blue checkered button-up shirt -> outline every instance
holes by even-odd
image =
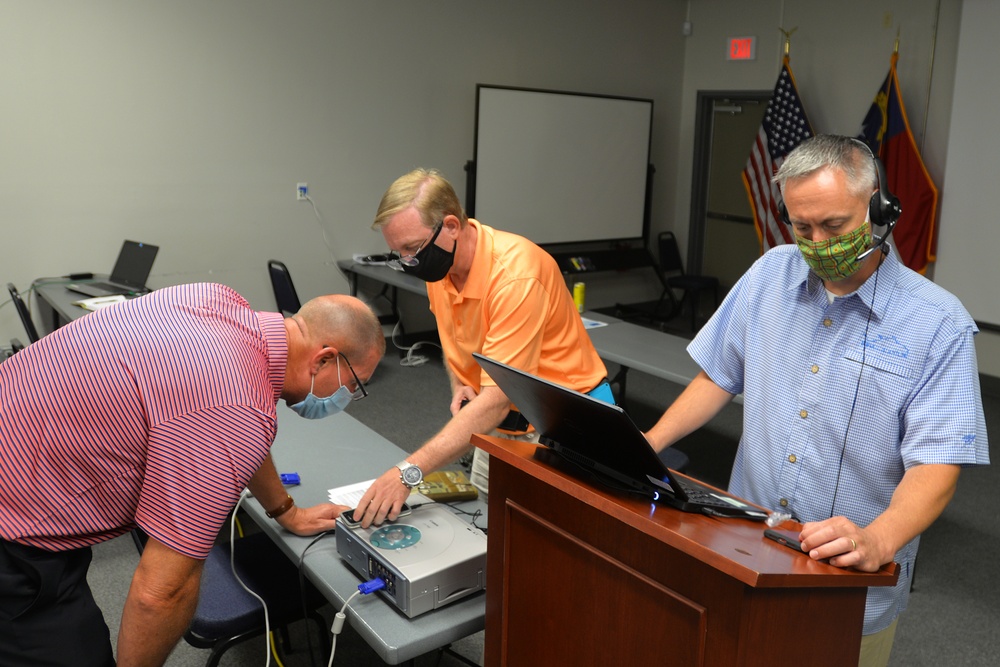
[[[766,507],[786,511],[805,523],[843,515],[863,528],[886,509],[905,471],[916,464],[988,465],[988,445],[973,338],[978,329],[956,297],[899,263],[890,252],[877,272],[856,293],[830,301],[821,281],[810,273],[795,244],[772,248],[743,276],[687,350],[715,383],[732,394],[744,393],[744,427],[729,490]],[[917,537],[896,554],[902,575],[896,587],[869,588],[864,634],[885,629],[906,606],[912,569],[919,541]]]

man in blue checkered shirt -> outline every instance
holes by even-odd
[[[900,263],[885,242],[899,213],[894,197],[880,186],[880,166],[866,146],[852,138],[823,135],[805,141],[788,156],[774,177],[784,195],[780,215],[794,230],[797,245],[780,245],[765,253],[741,278],[687,350],[703,370],[646,435],[655,448],[663,449],[706,423],[738,393],[744,396],[744,429],[731,477],[730,491],[763,506],[788,513],[805,524],[800,535],[804,551],[813,559],[829,559],[831,565],[873,571],[895,560],[901,567],[896,587],[872,587],[868,591],[860,665],[886,665],[899,614],[905,610],[920,534],[934,522],[954,495],[960,468],[990,463],[973,336],[979,329],[957,298]]]

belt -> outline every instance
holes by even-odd
[[[530,425],[527,419],[518,411],[511,409],[501,423],[497,428],[505,431],[520,432],[527,431]]]
[[[518,411],[512,408],[502,422],[497,428],[505,431],[520,432],[527,431],[530,426],[530,422]],[[587,394],[614,405],[615,403],[611,389],[607,380],[604,380]]]

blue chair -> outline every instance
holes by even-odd
[[[264,611],[259,601],[242,588],[232,572],[230,543],[222,543],[213,547],[204,565],[197,608],[184,638],[187,643],[197,648],[212,649],[205,667],[217,667],[225,651],[237,644],[263,634],[265,630]],[[289,645],[287,628],[292,622],[303,619],[304,610],[319,629],[320,645],[325,652],[329,652],[328,625],[316,610],[327,602],[310,582],[305,580],[305,611],[303,606],[298,569],[265,533],[255,533],[236,540],[235,568],[243,582],[266,601],[271,630],[280,630],[285,646]],[[140,528],[132,530],[133,539],[141,555],[148,537]]]

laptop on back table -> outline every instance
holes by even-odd
[[[158,246],[127,240],[123,244],[111,274],[106,282],[75,283],[66,286],[72,291],[92,297],[144,294],[150,290],[145,285],[158,251]]]
[[[768,513],[741,499],[669,469],[661,460],[640,430],[622,408],[555,384],[474,352],[474,357],[539,434],[539,442],[570,462],[588,471],[604,482],[688,512],[742,517],[764,521]]]

